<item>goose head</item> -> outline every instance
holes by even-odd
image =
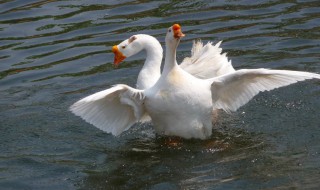
[[[134,35],[130,37],[131,38],[125,40],[119,44],[112,47],[112,52],[115,54],[114,59],[114,65],[117,67],[119,64],[120,63],[126,59],[126,58],[138,53],[139,52],[143,49],[143,45],[140,43],[139,42],[138,37],[139,39],[139,35]]]
[[[168,45],[173,48],[176,48],[179,43],[181,38],[185,36],[182,32],[181,30],[181,26],[178,24],[174,24],[174,25],[168,28],[165,40],[166,41],[166,45]]]

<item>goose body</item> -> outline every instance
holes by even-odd
[[[210,83],[194,77],[177,66],[165,75],[164,74],[152,88],[146,90],[145,93],[146,97],[145,102],[146,111],[150,114],[156,133],[171,136],[178,136],[189,139],[190,138],[197,138],[204,139],[210,136],[212,132],[212,105],[210,89]],[[197,88],[193,87],[197,86]]]

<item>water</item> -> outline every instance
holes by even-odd
[[[320,187],[320,99],[320,81],[311,80],[273,91],[260,94],[235,113],[230,114],[220,113],[212,138],[206,141],[192,140],[183,141],[175,147],[167,146],[165,138],[157,137],[149,125],[136,126],[119,137],[114,137],[100,131],[69,112],[68,107],[78,99],[118,83],[134,85],[139,71],[143,63],[143,53],[129,59],[117,69],[112,67],[113,55],[110,50],[112,46],[136,33],[147,33],[155,36],[164,44],[165,29],[174,23],[180,23],[186,36],[182,41],[178,50],[178,59],[189,56],[192,40],[200,38],[205,42],[209,40],[215,42],[223,40],[222,46],[228,55],[236,69],[247,68],[266,68],[299,70],[320,73],[319,55],[320,49],[320,1],[151,1],[139,1],[47,0],[6,0],[0,2],[0,116],[1,120],[0,147],[0,189],[220,189],[315,189]]]

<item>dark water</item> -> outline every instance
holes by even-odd
[[[200,38],[204,41],[224,41],[222,45],[236,69],[245,68],[266,68],[300,70],[320,73],[320,4],[318,0],[251,1],[148,1],[46,0],[2,0],[0,4],[0,183],[0,189],[216,189],[315,189],[320,186],[320,81],[311,80],[273,91],[260,94],[237,112],[230,114],[220,113],[212,138],[205,141],[193,140],[183,141],[176,147],[171,147],[166,144],[166,139],[155,136],[151,126],[136,126],[118,138],[102,132],[68,112],[68,107],[80,98],[118,83],[125,83],[133,86],[143,62],[143,53],[129,59],[117,69],[112,68],[113,55],[110,50],[111,46],[137,33],[146,33],[156,36],[163,44],[166,28],[175,23],[180,23],[187,36],[182,40],[178,53],[178,59],[189,56],[192,39]]]

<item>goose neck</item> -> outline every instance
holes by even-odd
[[[176,54],[176,48],[175,48],[168,46],[166,48],[165,63],[164,65],[163,74],[168,74],[176,65],[177,67]]]

